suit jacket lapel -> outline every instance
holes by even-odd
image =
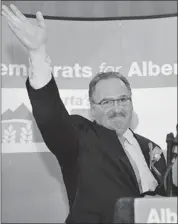
[[[149,149],[147,143],[144,139],[143,137],[142,139],[142,137],[138,135],[133,132],[134,137],[135,137],[139,144],[143,154],[145,158],[146,162],[149,168],[150,158],[149,153]]]
[[[129,160],[119,140],[115,131],[110,130],[102,126],[98,125],[96,129],[98,137],[102,140],[100,141],[102,144],[103,148],[102,148],[104,153],[108,153],[107,154],[117,166],[121,164],[120,163],[124,164],[127,169],[125,170],[123,166],[123,172],[130,177],[129,182],[131,178],[133,184],[136,186],[138,191],[139,191],[139,189],[135,173]],[[119,167],[122,168],[122,166]]]
[[[163,154],[162,155],[159,161],[154,164],[154,165],[157,170],[157,171],[153,169],[151,169],[151,171],[159,183],[160,184],[164,183],[163,182],[164,174],[165,174],[166,166],[165,160]],[[149,141],[146,139],[145,139],[142,137],[134,133],[133,133],[135,138],[136,138],[140,146],[144,156],[147,163],[148,167],[150,166],[150,160],[149,149],[149,145],[148,147]],[[156,146],[152,141],[154,147]],[[160,176],[159,174],[160,172]]]

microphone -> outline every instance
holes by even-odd
[[[174,192],[174,186],[178,187],[178,166],[177,168],[178,164],[178,123],[176,127],[177,131],[177,134],[175,140],[175,146],[173,148],[173,156],[172,161],[173,165],[172,168],[172,172],[173,186],[174,184],[173,189]]]
[[[175,139],[173,133],[168,134],[166,139],[167,145],[167,169],[164,176],[164,187],[166,192],[166,196],[170,197],[172,194],[173,188],[172,190],[173,185],[172,172],[172,168],[175,162],[178,155],[177,151],[178,139],[178,123],[176,126],[177,133]]]
[[[173,163],[173,165],[176,160],[178,156],[178,123],[176,126],[176,131],[177,133],[175,138],[173,142],[172,156],[172,160],[171,163]]]
[[[134,198],[121,198],[117,200],[115,207],[114,214],[114,218],[113,223],[134,223]]]

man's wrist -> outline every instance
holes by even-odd
[[[44,59],[44,62],[47,56],[46,47],[46,45],[42,45],[39,49],[35,50],[30,50],[29,53],[29,57],[31,61],[37,61],[35,60],[39,61],[39,60],[43,61]]]
[[[44,44],[42,47],[37,50],[29,52],[29,62],[30,66],[29,73],[29,80],[31,85],[34,89],[38,89],[43,87],[44,86],[49,82],[52,77],[52,72],[51,61],[49,57],[46,52],[46,47]]]

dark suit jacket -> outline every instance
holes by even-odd
[[[35,90],[31,87],[28,79],[26,85],[33,110],[33,114],[43,137],[44,141],[51,152],[55,155],[59,162],[63,175],[64,181],[69,199],[70,211],[66,221],[68,223],[111,223],[113,220],[114,207],[117,199],[123,197],[141,197],[139,190],[135,174],[127,157],[121,145],[115,132],[103,127],[80,116],[76,115],[69,115],[60,98],[54,77],[48,84],[41,89]],[[149,164],[149,154],[148,143],[151,141],[137,134],[134,134],[141,148],[147,163]],[[164,174],[166,167],[164,156],[162,155],[161,159],[157,162],[156,166],[160,173]],[[160,184],[156,191],[163,195],[165,190],[161,190],[161,180],[154,174]]]

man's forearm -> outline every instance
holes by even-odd
[[[51,62],[49,57],[46,52],[46,47],[44,44],[41,48],[35,51],[31,51],[30,50],[29,55],[30,71],[29,78],[30,85],[35,89],[39,89],[45,86],[51,80],[52,76],[52,71]]]

